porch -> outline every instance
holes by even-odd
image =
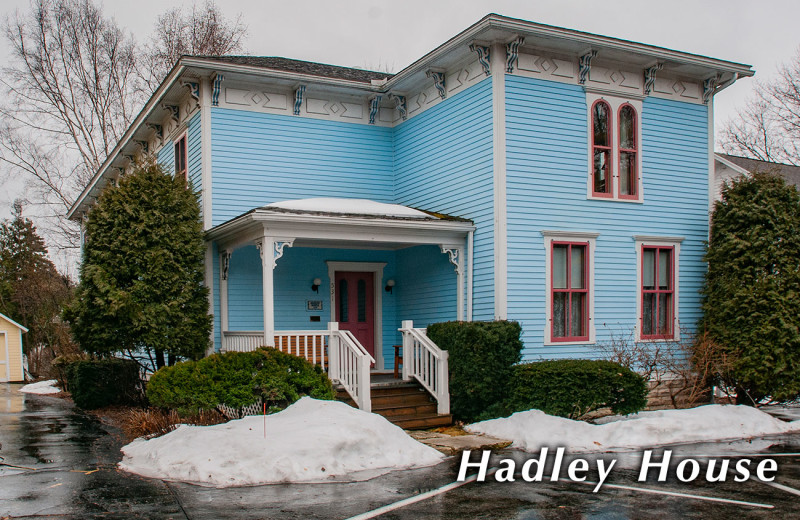
[[[427,325],[434,322],[471,319],[471,261],[472,223],[400,206],[363,201],[318,200],[274,204],[259,208],[208,231],[214,257],[215,349],[222,351],[252,350],[261,346],[272,346],[320,365],[361,410],[373,410],[370,375],[394,369],[394,345],[403,346],[403,385],[413,381],[435,400],[437,414],[448,414],[447,377],[447,355],[424,334]]]

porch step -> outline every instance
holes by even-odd
[[[441,415],[437,413],[437,404],[427,391],[415,382],[399,382],[395,384],[373,384],[371,391],[372,412],[383,416],[393,423],[405,429],[422,429],[448,425],[452,424],[452,415]],[[356,405],[344,389],[337,388],[337,399],[355,407]]]

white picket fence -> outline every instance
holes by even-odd
[[[430,393],[437,399],[437,410],[439,414],[450,414],[448,362],[449,353],[439,348],[426,334],[426,328],[413,328],[413,320],[402,321],[402,326],[399,330],[402,334],[403,361],[402,370],[404,380],[415,379]]]

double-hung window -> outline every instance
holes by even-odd
[[[681,237],[667,240],[659,240],[652,238],[637,239],[637,252],[639,272],[637,303],[638,317],[637,340],[671,340],[677,338],[678,315],[678,262]]]
[[[592,260],[597,233],[553,231],[543,231],[546,252],[547,282],[545,343],[590,343],[594,341],[593,310],[593,269]]]
[[[588,198],[608,199],[637,202],[642,200],[641,157],[641,137],[640,124],[641,102],[606,96],[587,94],[589,103],[590,162]]]

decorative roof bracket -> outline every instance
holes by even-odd
[[[472,42],[469,46],[470,51],[476,52],[478,56],[478,60],[481,65],[486,76],[490,76],[491,72],[490,57],[490,47],[486,45],[482,45],[476,42]]]
[[[665,63],[661,62],[657,62],[656,64],[650,67],[644,69],[644,95],[649,95],[653,89],[656,79],[656,73],[662,69]]]
[[[442,69],[428,69],[426,72],[426,76],[433,79],[435,88],[436,88],[442,100],[446,98],[446,82],[445,71]]]
[[[369,108],[370,106],[369,115],[369,124],[374,125],[375,123],[375,119],[380,107],[380,102],[383,97],[379,95],[375,95],[369,98]]]
[[[518,60],[519,47],[523,44],[525,40],[524,37],[517,37],[506,44],[507,51],[506,62],[506,72],[513,74],[514,68],[517,64]]]
[[[702,98],[704,104],[708,104],[721,80],[722,76],[721,72],[703,81],[703,93]]]
[[[590,71],[592,59],[597,56],[598,50],[591,49],[579,57],[579,84],[584,85]]]
[[[294,94],[294,98],[293,115],[299,115],[302,104],[303,96],[306,89],[306,85],[299,85],[295,90]]]
[[[175,105],[167,104],[162,104],[161,107],[170,113],[170,117],[177,123],[181,122],[180,121],[180,110],[179,106]]]
[[[407,119],[407,107],[406,96],[398,95],[390,93],[388,98],[395,103],[395,107],[398,111],[403,121]]]
[[[212,87],[211,106],[219,106],[219,98],[221,87],[221,85],[225,78],[222,74],[217,73],[214,78],[212,83]]]

